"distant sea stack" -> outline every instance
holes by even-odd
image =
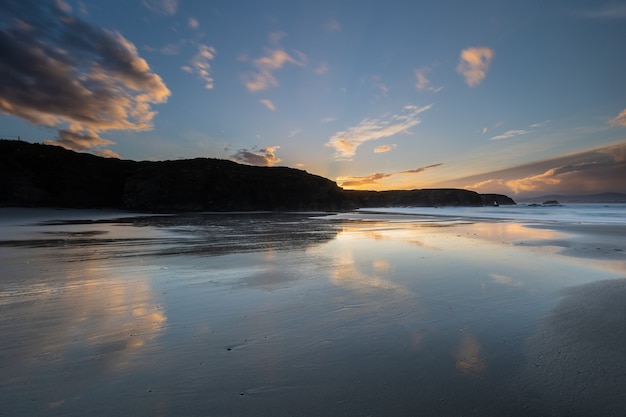
[[[472,206],[516,204],[510,197],[497,194],[482,194],[462,189],[436,189],[377,191],[344,190],[331,180],[296,169],[284,167],[261,167],[245,165],[225,160],[205,158],[158,162],[119,160],[70,151],[60,147],[9,140],[0,140],[0,206],[95,208],[112,208],[148,212],[213,211],[339,211],[369,207],[426,206]]]

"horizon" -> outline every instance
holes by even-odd
[[[362,2],[216,2],[165,0],[138,0],[130,2],[8,0],[0,4],[0,40],[5,46],[0,59],[0,136],[56,145],[76,151],[139,161],[214,158],[261,166],[285,166],[328,178],[345,189],[378,190],[437,188],[457,188],[508,195],[515,200],[547,195],[585,195],[609,192],[626,193],[626,86],[622,81],[626,65],[619,40],[626,38],[626,6],[613,2],[531,1],[513,5],[487,0],[471,4],[460,1],[444,5],[434,1]]]

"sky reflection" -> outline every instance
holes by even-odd
[[[587,343],[585,337],[573,339],[570,330],[583,323],[586,334],[607,335],[588,331],[605,311],[583,289],[590,288],[612,302],[611,327],[620,323],[619,297],[594,286],[571,292],[568,288],[601,280],[614,280],[623,275],[602,265],[548,251],[526,242],[552,242],[556,236],[549,229],[529,229],[506,223],[423,224],[404,221],[298,218],[293,227],[304,233],[290,233],[284,218],[269,219],[246,215],[236,238],[232,235],[238,220],[232,215],[217,233],[218,218],[194,217],[196,223],[171,225],[183,217],[154,226],[145,218],[139,226],[126,225],[137,237],[159,235],[148,252],[141,240],[123,240],[129,256],[95,256],[120,251],[117,241],[107,241],[107,234],[95,235],[89,245],[0,246],[1,266],[11,274],[0,279],[0,361],[3,367],[0,376],[0,415],[79,415],[90,409],[93,415],[204,415],[273,416],[281,413],[307,416],[364,414],[402,416],[430,410],[432,415],[460,415],[470,408],[481,415],[542,416],[565,397],[551,382],[564,380],[576,364],[546,369],[534,366],[543,350],[558,358],[560,340]],[[182,248],[180,226],[190,229],[185,235],[196,249],[208,236],[223,249],[164,252],[163,248]],[[581,312],[569,327],[558,321],[583,301],[592,323]],[[553,396],[534,403],[527,399],[532,388],[549,386]],[[90,224],[76,225],[74,232],[94,230]],[[616,362],[615,355],[603,355],[603,365]],[[244,245],[248,234],[255,237],[254,249]],[[597,399],[611,400],[590,387]],[[549,340],[541,336],[545,329],[555,336]],[[273,244],[266,245],[262,235],[270,236]],[[570,301],[560,308],[565,293]],[[134,241],[139,253],[132,254]],[[623,281],[616,289],[624,291]]]

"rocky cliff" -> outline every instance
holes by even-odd
[[[497,200],[499,204],[515,204],[510,198],[500,195],[483,196],[472,191],[456,189],[401,190],[376,192],[344,190],[328,179],[295,169],[283,167],[260,167],[244,165],[225,160],[202,158],[175,161],[143,162],[103,158],[88,154],[72,152],[59,147],[16,141],[0,140],[0,206],[38,206],[88,208],[102,207],[155,212],[180,211],[244,211],[255,210],[284,211],[307,210],[337,211],[363,207],[418,206],[479,206]]]

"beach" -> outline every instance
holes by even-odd
[[[201,213],[158,215],[97,210],[1,209],[0,219],[0,415],[13,416],[409,416],[621,416],[626,409],[622,394],[626,379],[626,223],[514,216],[509,218],[488,212],[428,211],[424,214],[375,210],[344,213]]]

